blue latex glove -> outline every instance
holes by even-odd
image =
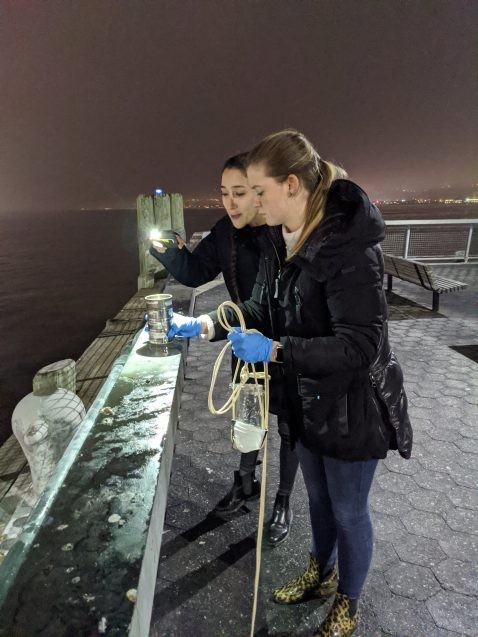
[[[232,344],[232,349],[237,358],[249,363],[268,362],[272,352],[273,340],[261,334],[255,333],[242,333],[240,327],[235,327],[233,332],[229,332],[227,338]]]
[[[198,336],[201,334],[202,324],[201,320],[197,318],[183,315],[174,312],[170,330],[169,330],[167,335],[169,339],[177,335],[179,336],[190,337]]]

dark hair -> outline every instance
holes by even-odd
[[[230,263],[230,269],[232,289],[232,301],[236,303],[241,303],[237,278],[237,244],[238,240],[237,233],[233,226],[231,236]],[[247,178],[247,165],[248,153],[241,153],[227,159],[223,165],[222,172],[229,169],[237,169]]]
[[[321,158],[311,142],[300,132],[294,129],[286,129],[270,135],[265,138],[251,150],[248,156],[248,165],[257,164],[262,164],[268,177],[274,178],[277,182],[282,183],[286,181],[288,176],[292,174],[297,176],[301,184],[309,194],[307,204],[304,227],[301,234],[291,252],[289,258],[295,254],[305,242],[312,232],[320,223],[324,215],[327,193],[335,179],[347,178],[347,173],[343,168]]]
[[[236,169],[240,171],[244,176],[247,176],[247,163],[248,153],[244,152],[246,153],[241,153],[231,157],[227,159],[223,166],[222,171],[223,173],[227,169]]]
[[[238,240],[237,233],[235,228],[233,227],[231,235],[230,267],[230,271],[232,288],[232,301],[237,304],[237,303],[241,303],[237,278],[237,246]]]

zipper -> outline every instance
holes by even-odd
[[[274,291],[274,295],[273,297],[274,299],[278,299],[279,293],[279,287],[282,271],[281,264],[278,252],[276,247],[272,240],[271,242],[275,252],[278,265],[278,273],[275,279]]]
[[[267,296],[266,300],[269,314],[269,318],[271,325],[273,340],[276,340],[276,327],[274,319],[273,314],[270,297],[270,292],[271,288],[270,286],[269,257],[265,255],[264,259],[265,265],[265,275],[266,281],[265,283],[267,292]]]
[[[273,297],[274,299],[278,299],[279,291],[280,273],[280,271],[275,279],[274,289],[274,293]]]
[[[299,290],[296,285],[295,287],[294,285],[294,291],[293,293],[295,301],[295,306],[296,319],[299,324],[302,323],[301,308],[301,299],[300,295]]]
[[[274,290],[272,290],[269,267],[270,263],[270,256],[264,256],[265,266],[265,271],[266,283],[268,292],[267,297],[267,303],[269,312],[269,316],[271,323],[273,338],[275,341],[277,338],[277,328],[273,311],[270,294],[273,292],[273,299],[278,299],[279,285],[282,270],[279,255],[276,247],[272,239],[269,235],[268,238],[274,250],[278,265],[278,274],[274,281]]]
[[[280,258],[276,247],[273,240],[269,237],[268,237],[271,244],[274,250],[278,266],[278,273],[274,281],[274,287],[273,298],[278,300],[280,278],[281,279],[282,270]],[[269,274],[266,267],[267,278],[269,287],[271,290],[270,283]],[[269,257],[265,257],[266,265],[269,261]]]

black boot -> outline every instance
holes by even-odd
[[[248,501],[257,499],[260,495],[260,484],[253,473],[249,473],[243,476],[241,476],[239,471],[234,471],[234,482],[232,487],[228,493],[218,503],[212,512],[219,515],[231,515],[237,511]]]
[[[283,495],[277,494],[276,497],[272,514],[268,527],[267,534],[267,540],[270,545],[276,546],[286,539],[289,533],[291,521],[293,516],[289,506],[289,495]]]

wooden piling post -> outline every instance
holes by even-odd
[[[173,193],[175,194],[171,194],[171,227],[179,232],[184,240],[186,241],[185,226],[184,220],[183,203],[183,198],[181,194]]]
[[[149,254],[149,250],[151,243],[149,237],[150,233],[153,228],[171,228],[171,223],[170,200],[169,195],[156,196],[156,197],[141,195],[137,197],[137,227],[140,271],[138,278],[138,289],[154,287],[155,279],[155,274],[165,270],[161,264]]]
[[[166,194],[153,197],[154,205],[153,207],[154,211],[155,227],[160,230],[163,229],[171,229],[171,202],[170,195]]]
[[[149,240],[149,232],[154,226],[154,218],[153,201],[151,197],[140,194],[137,198],[137,231],[138,239],[139,261],[138,289],[148,287],[152,287],[154,283],[154,278],[149,272],[148,252],[150,243]]]
[[[179,231],[184,240],[185,238],[183,204],[182,194],[152,196],[138,195],[137,204],[138,244],[140,269],[138,280],[138,289],[154,287],[155,280],[161,272],[165,272],[164,267],[153,257],[149,254],[150,242],[149,236],[152,229],[174,229]]]

